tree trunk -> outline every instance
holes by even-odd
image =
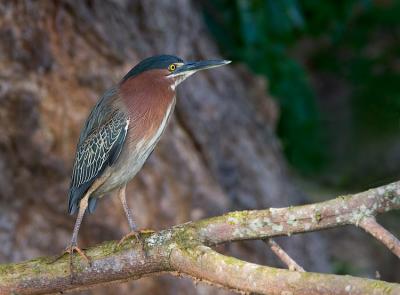
[[[0,240],[0,262],[17,261],[39,255],[60,253],[69,241],[75,217],[66,216],[67,192],[78,133],[89,110],[101,93],[118,81],[131,67],[144,57],[164,53],[177,55],[187,59],[219,58],[218,50],[208,34],[195,1],[110,1],[27,1],[5,1],[0,4]],[[199,74],[184,83],[178,91],[178,102],[174,118],[155,151],[128,189],[129,201],[139,227],[159,229],[183,222],[220,214],[233,209],[257,209],[293,205],[303,202],[303,195],[292,185],[274,130],[279,111],[267,93],[265,80],[255,77],[238,64]],[[95,213],[85,219],[79,235],[80,246],[84,247],[104,240],[118,239],[129,230],[119,198],[102,199]],[[190,280],[165,277],[118,285],[118,294],[131,292],[157,294],[224,294],[228,293],[205,285],[195,287]],[[303,237],[292,237],[283,241],[283,246],[307,271],[327,271],[328,265],[321,239],[314,233]],[[276,261],[262,242],[245,242],[217,249],[261,264],[275,265]],[[117,286],[96,288],[92,293],[107,294]]]

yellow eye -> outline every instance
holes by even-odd
[[[176,65],[174,64],[170,64],[168,68],[169,71],[172,72],[176,70]]]

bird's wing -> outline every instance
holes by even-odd
[[[107,115],[108,119],[100,124],[94,124],[95,126],[90,126],[92,130],[82,137],[88,126],[88,122],[95,119],[92,111],[87,121],[78,145],[71,181],[69,193],[69,199],[68,212],[73,215],[79,207],[79,202],[95,180],[99,177],[106,167],[111,166],[117,159],[122,149],[123,144],[125,140],[129,124],[129,120],[123,112],[117,110],[112,113]],[[95,200],[91,206],[89,203],[89,211],[94,211]]]
[[[108,121],[112,115],[113,110],[112,103],[113,101],[118,100],[118,92],[116,88],[112,87],[106,91],[93,108],[86,121],[84,126],[81,131],[78,144],[78,147],[83,143],[92,132],[96,130],[102,125]]]

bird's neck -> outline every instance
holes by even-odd
[[[139,131],[134,132],[152,132],[153,129],[156,130],[162,122],[173,106],[175,102],[175,90],[170,86],[174,83],[171,79],[167,79],[164,74],[162,75],[156,71],[148,71],[125,81],[120,86],[120,97],[131,121],[130,125]]]

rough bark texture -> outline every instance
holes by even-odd
[[[5,1],[0,4],[0,241],[0,262],[17,261],[45,254],[55,254],[61,251],[69,241],[75,219],[66,215],[67,190],[75,148],[80,128],[90,109],[102,92],[116,82],[133,65],[141,59],[150,55],[162,53],[176,54],[186,59],[217,58],[219,53],[206,31],[197,7],[190,1],[66,1],[28,1]],[[194,76],[181,87],[174,119],[160,143],[142,171],[129,186],[130,203],[140,227],[159,229],[236,209],[251,209],[292,205],[302,202],[302,196],[291,184],[274,130],[278,109],[267,95],[264,80],[254,77],[238,65],[234,65]],[[89,246],[105,240],[120,238],[128,229],[118,198],[107,198],[100,203],[96,212],[84,221],[80,234],[80,246]],[[196,288],[190,280],[171,280],[168,276],[120,285],[117,293],[132,292],[157,294],[222,294],[226,292],[201,285]],[[310,271],[328,271],[327,260],[323,253],[323,244],[317,236],[291,238],[285,248],[296,261]],[[231,245],[228,250],[236,256],[260,263],[273,264],[262,243]],[[95,290],[95,294],[108,294],[110,289],[102,287]]]
[[[251,263],[218,253],[209,247],[224,243],[249,239],[263,239],[273,236],[288,235],[349,225],[361,226],[400,258],[400,244],[399,240],[373,220],[377,214],[400,208],[400,181],[353,195],[343,196],[328,201],[300,206],[260,210],[231,212],[223,215],[195,222],[190,222],[157,232],[143,235],[143,244],[138,242],[135,238],[119,247],[116,241],[107,242],[87,250],[87,254],[92,258],[90,264],[81,257],[73,260],[73,268],[69,263],[69,257],[59,258],[43,257],[20,263],[0,265],[0,294],[43,294],[85,289],[97,285],[129,279],[133,280],[166,272],[178,275],[186,275],[197,281],[203,281],[221,287],[240,292],[274,295],[293,294],[301,295],[338,294],[364,295],[369,294],[400,294],[400,284],[354,277],[278,269]],[[288,257],[282,258],[282,249],[278,256],[286,262]]]

